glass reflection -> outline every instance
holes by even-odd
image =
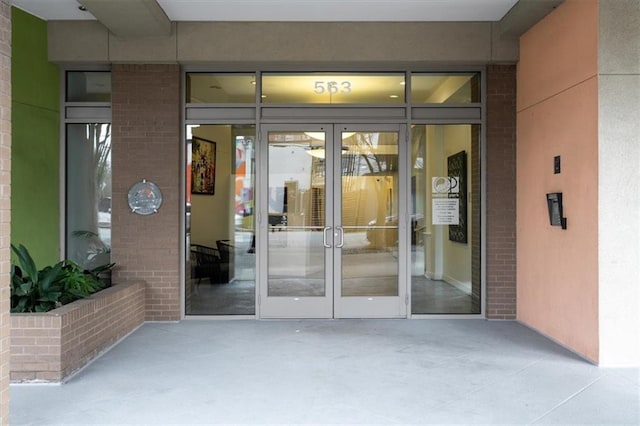
[[[111,123],[87,123],[85,124],[68,124],[66,132],[67,137],[66,219],[67,226],[66,245],[66,257],[74,261],[86,269],[92,269],[110,263],[111,243],[111,202],[112,198],[111,137]]]
[[[234,73],[230,74],[210,73],[187,73],[186,78],[186,103],[256,103],[256,78],[254,74],[246,74]]]
[[[480,73],[453,73],[443,74],[431,73],[429,74],[413,74],[411,80],[411,95],[413,104],[461,104],[476,103],[480,102]]]
[[[390,104],[396,105],[405,103],[405,77],[403,73],[331,74],[310,73],[300,74],[278,73],[263,73],[262,78],[262,102],[266,104]]]
[[[255,315],[255,240],[254,236],[255,130],[254,126],[228,125],[211,125],[191,126],[187,127],[186,214],[187,257],[185,302],[187,315]],[[192,169],[202,168],[208,164],[214,164],[213,173],[206,174],[207,185],[200,185],[193,181]],[[200,149],[196,144],[206,144],[207,150]],[[202,179],[197,172],[194,178]]]
[[[412,201],[411,260],[412,314],[480,314],[480,196],[479,125],[416,125],[412,130],[412,166],[411,189]],[[451,206],[455,208],[451,214]]]
[[[342,192],[342,224],[344,231],[342,254],[342,296],[398,296],[398,134],[394,132],[359,132],[342,134],[341,188]]]
[[[111,102],[111,73],[107,71],[68,71],[66,75],[66,102]]]
[[[325,132],[269,132],[268,138],[268,296],[308,297],[325,295],[325,263],[324,228],[326,224],[325,211]]]

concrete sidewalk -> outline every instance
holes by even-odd
[[[114,424],[124,425],[265,424],[640,424],[640,382],[638,369],[604,369],[592,365],[531,330],[513,321],[444,320],[389,320],[183,321],[179,323],[147,323],[64,385],[13,385],[10,390],[11,425],[69,425]]]

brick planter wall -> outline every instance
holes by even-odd
[[[144,322],[145,310],[145,285],[143,280],[129,283],[118,284],[97,293],[88,298],[79,300],[49,312],[45,313],[11,314],[11,335],[10,376],[12,382],[60,382],[84,366]]]

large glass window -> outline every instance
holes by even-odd
[[[243,74],[235,73],[231,74],[209,73],[188,73],[186,77],[186,103],[256,103],[256,79],[255,74]]]
[[[413,104],[459,104],[480,103],[480,73],[430,73],[428,74],[413,74],[411,80],[411,92]]]
[[[91,269],[110,262],[111,234],[111,201],[112,197],[111,176],[111,123],[85,123],[83,124],[68,124],[66,128],[67,147],[66,176],[66,204],[67,232],[66,257],[78,263],[86,269]]]
[[[254,199],[255,177],[255,125],[187,125],[187,163],[186,189],[187,215],[187,241],[188,253],[185,301],[187,315],[255,315],[255,210]]]
[[[68,71],[66,75],[66,102],[111,102],[111,73],[107,71]]]
[[[480,272],[480,134],[478,125],[415,125],[412,130],[411,187],[412,205],[411,264],[412,314],[480,314],[481,283]]]
[[[352,133],[342,132],[341,180],[342,204],[342,224],[345,234],[342,252],[342,296],[398,296],[398,213],[402,210],[399,204],[399,139],[398,132],[358,132]]]
[[[405,103],[405,73],[333,74],[310,73],[300,74],[276,73],[264,73],[262,77],[262,103],[269,104],[390,104],[401,105]]]
[[[481,314],[480,223],[480,124],[417,124],[438,121],[479,123],[481,119],[482,80],[480,71],[432,72],[290,72],[220,73],[192,72],[186,74],[187,186],[186,190],[187,256],[185,299],[186,315],[255,315],[258,290],[262,296],[261,315],[268,317],[266,303],[284,295],[277,286],[286,282],[289,288],[331,281],[333,276],[346,283],[365,277],[366,284],[381,284],[383,274],[400,283],[402,291],[370,293],[374,296],[405,296],[411,283],[411,314]],[[324,144],[325,140],[335,141],[340,133],[336,127],[320,135],[315,127],[271,126],[270,122],[303,122],[307,117],[311,123],[369,123],[373,120],[410,122],[412,139],[406,148],[403,136],[392,143],[383,134],[355,132],[342,130],[343,144]],[[324,250],[334,242],[347,256],[324,256],[331,275],[319,273],[316,252],[296,251],[291,243],[294,233],[307,233]],[[261,288],[256,288],[256,239],[254,195],[258,187],[262,192],[261,215],[266,228],[258,228],[258,246],[264,265]],[[256,181],[256,125],[263,127],[261,154],[264,169],[260,185]],[[342,285],[328,286],[343,300],[350,301],[360,295]],[[342,186],[319,182],[327,169],[334,179],[342,169]],[[323,216],[340,219],[334,233],[326,232]],[[390,262],[375,261],[374,271],[362,267],[362,258],[384,258]],[[401,231],[406,212],[410,217],[410,239]],[[356,234],[367,249],[352,246]],[[286,256],[304,258],[303,264],[292,262]],[[403,267],[406,256],[411,256],[410,271]],[[307,281],[293,280],[287,274],[298,274]],[[202,120],[211,123],[248,123],[192,125]],[[408,148],[410,155],[398,155]],[[311,295],[329,294],[318,290]]]

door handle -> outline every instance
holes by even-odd
[[[336,248],[342,248],[344,245],[344,228],[340,226],[336,227],[336,228],[339,232],[340,239],[338,245],[337,243]]]
[[[327,226],[323,228],[323,246],[326,248],[331,248],[331,244],[330,246],[327,242],[327,231],[331,230],[331,227]]]

